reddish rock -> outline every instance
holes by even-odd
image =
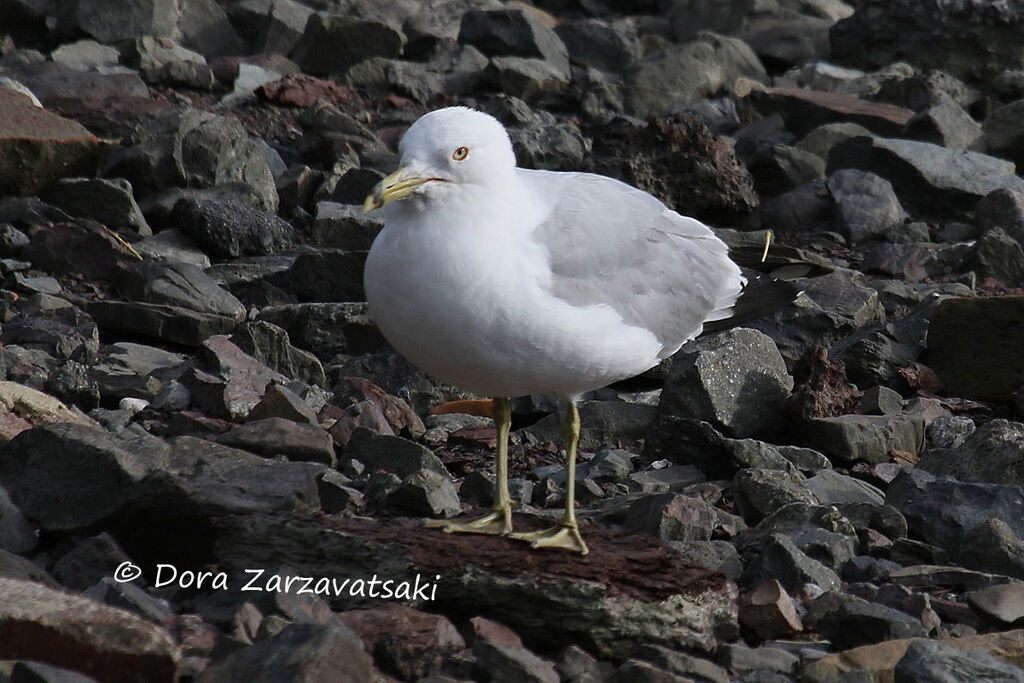
[[[483,617],[478,616],[470,619],[470,625],[472,629],[473,642],[484,641],[510,647],[523,647],[523,643],[518,635],[508,627],[502,624]]]
[[[854,412],[861,396],[860,391],[847,380],[844,362],[830,360],[824,347],[813,347],[798,360],[793,369],[794,387],[786,408],[793,419],[802,420],[813,418],[839,416]]]
[[[33,195],[51,182],[62,177],[95,175],[99,146],[99,140],[80,124],[37,107],[28,96],[9,88],[0,87],[0,195]]]
[[[0,646],[0,660],[35,660],[84,673],[103,681],[176,681],[180,655],[170,635],[163,629],[125,610],[111,607],[86,598],[56,590],[32,582],[0,578]]]
[[[378,666],[385,671],[397,676],[403,680],[412,680],[440,673],[442,664],[447,655],[464,649],[467,645],[456,628],[445,616],[426,613],[398,604],[388,604],[378,608],[344,612],[339,615],[342,621],[362,638],[365,649],[372,653]]]
[[[378,406],[396,434],[405,431],[411,439],[418,439],[426,430],[422,421],[419,417],[405,401],[388,393],[382,388],[366,379],[358,377],[344,377],[335,390],[337,396],[345,396],[359,400],[371,401]]]
[[[255,91],[265,99],[276,104],[297,107],[310,107],[319,100],[325,100],[331,102],[344,102],[352,99],[353,94],[350,89],[343,87],[332,81],[305,75],[290,75],[262,86]]]
[[[741,624],[755,634],[758,639],[765,640],[791,635],[802,630],[803,626],[792,599],[779,582],[773,579],[760,584],[750,592],[739,597],[739,620]]]
[[[754,88],[750,94],[750,99],[762,114],[778,113],[783,117],[787,129],[801,137],[821,125],[836,122],[852,122],[863,126],[873,132],[885,136],[901,136],[905,125],[915,115],[912,110],[890,104],[863,100],[849,95],[798,88],[777,87],[764,89]]]
[[[328,404],[321,413],[321,419],[335,419],[334,424],[330,426],[329,432],[338,446],[346,446],[356,428],[364,427],[376,433],[391,436],[395,435],[394,431],[378,405],[371,401],[361,401],[350,405],[344,409]]]

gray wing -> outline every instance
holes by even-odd
[[[553,208],[535,229],[532,238],[546,250],[552,275],[551,292],[556,296],[574,305],[604,304],[618,312],[627,323],[649,329],[663,345],[662,358],[675,352],[681,344],[699,334],[704,322],[728,317],[745,281],[738,267],[728,257],[728,248],[704,224],[674,212],[652,196],[613,179],[592,174],[520,170],[523,180]]]

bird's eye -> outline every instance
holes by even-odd
[[[460,146],[453,152],[452,157],[455,161],[461,161],[466,159],[469,152],[468,148],[464,146]]]

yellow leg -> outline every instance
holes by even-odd
[[[429,528],[439,528],[448,533],[475,533],[499,535],[507,535],[512,532],[511,507],[508,486],[508,440],[511,421],[511,404],[509,398],[495,398],[493,402],[493,416],[497,429],[496,462],[496,472],[494,498],[494,504],[491,512],[478,517],[461,520],[425,520],[424,525]]]
[[[567,454],[566,508],[562,521],[559,525],[552,528],[536,532],[512,534],[513,538],[529,541],[532,548],[558,548],[570,550],[585,555],[589,553],[589,549],[580,535],[574,509],[575,495],[575,476],[576,454],[580,428],[580,418],[576,404],[570,400],[565,420],[562,425],[562,434]]]

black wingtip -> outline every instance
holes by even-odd
[[[703,333],[716,332],[732,328],[773,313],[790,305],[799,295],[801,288],[793,282],[774,278],[757,272],[744,269],[744,276],[747,277],[747,282],[732,309],[732,313],[728,318],[704,323]]]

